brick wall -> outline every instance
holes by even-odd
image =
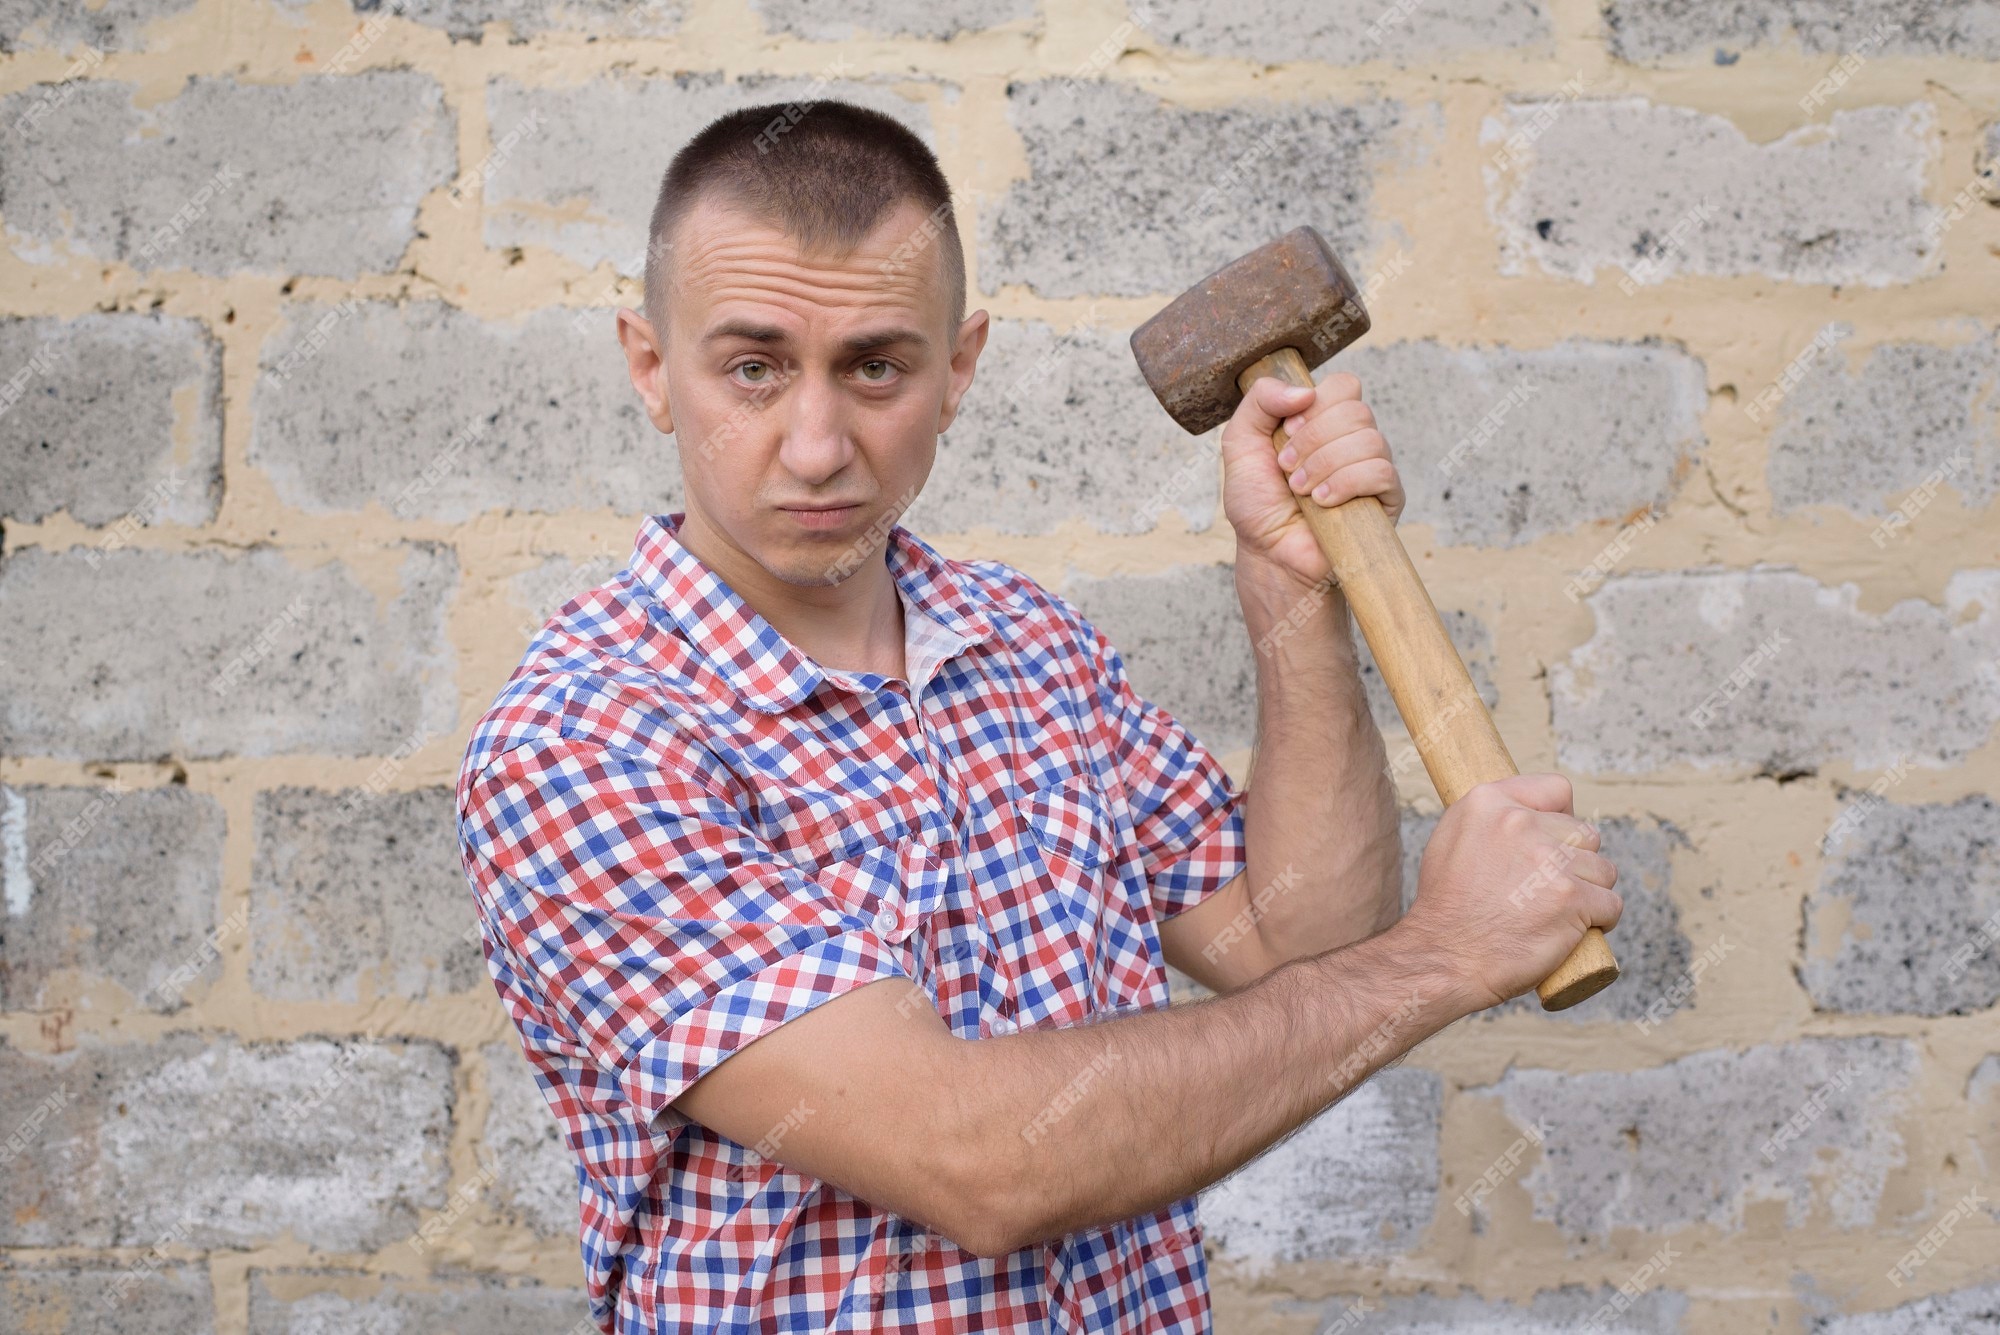
[[[484,973],[452,841],[450,785],[467,732],[546,611],[621,565],[639,515],[680,506],[677,465],[625,384],[609,311],[636,302],[650,198],[672,147],[723,109],[829,91],[893,111],[933,142],[957,188],[975,295],[998,319],[978,382],[909,521],[951,554],[1005,559],[1075,599],[1126,650],[1135,680],[1245,774],[1255,716],[1252,660],[1231,591],[1214,440],[1183,438],[1143,390],[1124,338],[1194,276],[1295,224],[1318,225],[1364,284],[1376,328],[1340,361],[1362,377],[1412,495],[1402,532],[1521,763],[1568,771],[1626,878],[1619,986],[1557,1018],[1521,1002],[1456,1025],[1207,1197],[1221,1330],[1567,1330],[1621,1307],[1609,1329],[1661,1332],[2000,1330],[2000,945],[2000,521],[2000,218],[1989,205],[2000,127],[2000,16],[1988,0],[1486,0],[1298,5],[1115,1],[417,0],[354,11],[338,0],[0,1],[0,1205],[0,1329],[567,1331],[580,1311],[569,1167]],[[1400,764],[1410,868],[1437,811],[1419,765]],[[1370,670],[1392,757],[1408,743]]]

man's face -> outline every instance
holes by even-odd
[[[951,423],[985,339],[988,317],[979,310],[954,329],[939,246],[905,244],[935,228],[919,204],[904,202],[848,255],[803,254],[795,238],[725,202],[702,201],[683,218],[673,239],[673,282],[664,350],[658,348],[637,312],[621,313],[620,330],[633,380],[658,428],[675,434],[683,465],[687,515],[683,528],[739,550],[785,583],[823,585],[844,578],[882,545],[893,522],[914,500],[933,466],[937,437]]]

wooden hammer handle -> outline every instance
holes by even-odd
[[[1519,773],[1390,520],[1375,496],[1359,497],[1329,508],[1308,495],[1295,498],[1334,572],[1442,802],[1452,805],[1473,786]],[[1619,976],[1619,968],[1602,932],[1592,927],[1568,957],[1536,990],[1546,1011],[1562,1010],[1592,996]],[[1256,379],[1270,375],[1295,386],[1314,387],[1308,366],[1298,352],[1287,347],[1259,360],[1239,375],[1238,384],[1246,393]],[[1282,452],[1287,438],[1281,427],[1274,435],[1274,450]]]

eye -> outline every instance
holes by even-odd
[[[740,364],[736,369],[746,382],[753,384],[765,383],[772,377],[773,369],[768,363],[752,360]]]
[[[869,359],[861,364],[860,370],[863,379],[875,383],[886,381],[894,372],[893,364],[884,359]]]

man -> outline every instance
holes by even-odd
[[[620,311],[617,327],[635,389],[682,459],[686,510],[644,520],[628,569],[557,613],[476,729],[459,782],[460,831],[492,973],[580,1168],[582,1245],[595,1318],[605,1330],[1205,1330],[1210,1317],[1194,1198],[1444,1024],[1526,990],[1620,907],[1612,872],[1559,776],[1525,776],[1476,790],[1440,819],[1410,913],[1400,915],[1396,804],[1359,681],[1346,609],[1297,506],[1371,494],[1396,513],[1403,491],[1353,376],[1331,375],[1316,391],[1260,381],[1224,431],[1225,511],[1236,532],[1235,581],[1259,660],[1259,738],[1246,791],[1171,717],[1133,692],[1118,652],[1067,602],[1000,561],[949,561],[896,522],[923,485],[986,342],[987,312],[964,313],[965,274],[947,185],[928,149],[891,119],[831,101],[724,116],[680,150],[654,212],[643,312]],[[1222,994],[1167,1010],[1166,963]]]

